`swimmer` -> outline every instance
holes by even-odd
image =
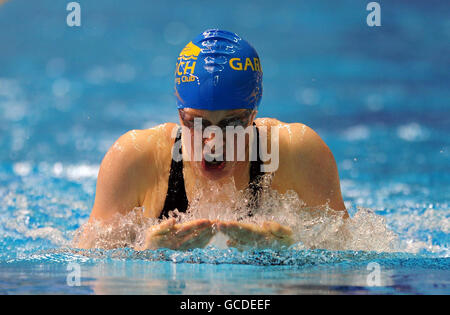
[[[95,200],[89,222],[111,223],[117,214],[125,215],[137,207],[144,208],[144,217],[161,219],[160,223],[151,227],[146,231],[145,240],[138,250],[165,248],[180,250],[205,247],[216,233],[220,232],[228,236],[228,246],[239,248],[269,248],[277,246],[288,246],[292,244],[292,230],[270,220],[260,225],[246,222],[201,219],[179,224],[169,213],[176,208],[180,213],[189,211],[189,206],[202,189],[208,190],[212,183],[218,187],[232,184],[237,191],[251,191],[256,205],[263,178],[269,178],[270,188],[283,194],[293,190],[308,207],[327,205],[336,211],[342,211],[347,215],[341,192],[337,167],[331,151],[317,133],[301,123],[284,123],[273,118],[255,118],[262,95],[262,69],[258,54],[248,42],[233,33],[213,28],[204,32],[188,43],[179,55],[175,71],[175,92],[180,124],[168,123],[146,130],[133,130],[121,136],[109,150],[102,161],[98,177]],[[195,130],[205,131],[209,125],[225,131],[229,127],[241,127],[250,132],[243,143],[245,154],[243,159],[222,157],[233,148],[239,152],[239,142],[233,137],[218,136],[215,132],[195,140]],[[249,155],[251,144],[256,143],[257,153],[265,136],[270,151],[279,150],[271,158],[277,157],[279,161],[264,171],[269,161],[258,154],[254,159]],[[86,236],[77,243],[79,248],[91,248],[95,243]],[[226,202],[231,198],[227,193],[212,197],[217,201]],[[223,140],[221,147],[214,145],[209,154],[204,151],[215,140]],[[176,152],[181,153],[181,159],[176,158]],[[249,211],[249,217],[258,213]],[[228,145],[233,139],[233,146]],[[200,155],[195,156],[200,149]]]

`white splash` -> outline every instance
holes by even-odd
[[[396,250],[397,239],[395,234],[388,229],[384,217],[375,214],[368,209],[361,208],[352,218],[343,219],[343,212],[333,210],[327,206],[307,208],[302,200],[292,191],[282,194],[266,187],[262,190],[260,207],[251,209],[253,216],[248,218],[249,206],[254,201],[249,191],[235,191],[233,184],[217,187],[213,187],[203,191],[198,191],[187,212],[182,214],[175,210],[170,214],[180,223],[202,218],[213,220],[236,221],[260,224],[266,221],[275,221],[292,229],[295,242],[294,249],[361,250],[365,251],[392,252]],[[144,238],[145,232],[151,225],[157,224],[161,221],[157,219],[144,219],[142,208],[137,208],[128,215],[121,217],[117,217],[112,225],[105,225],[95,222],[84,225],[78,232],[75,243],[83,236],[84,247],[97,248],[113,248],[127,246],[134,246],[140,244]],[[223,247],[223,237],[213,238],[213,245],[219,248]],[[216,197],[225,195],[234,196],[225,200]]]

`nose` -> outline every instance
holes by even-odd
[[[223,142],[221,143],[218,141],[213,141],[215,140],[215,136],[212,136],[204,140],[204,147],[209,149],[212,154],[216,153],[216,151],[220,152],[221,147],[223,147]]]
[[[221,142],[219,137],[218,139],[218,136],[213,134],[207,138],[204,138],[203,147],[203,153],[208,152],[213,155],[216,156],[217,161],[218,160],[224,156],[225,152],[225,140],[223,137]]]
[[[211,141],[214,140],[215,136],[215,134],[213,133],[208,136],[210,137],[204,138],[204,142],[206,143]]]

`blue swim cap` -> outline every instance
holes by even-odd
[[[256,51],[249,43],[233,33],[223,30],[211,29],[203,32],[185,46],[178,58],[175,73],[175,93],[178,109],[189,108],[210,110],[257,109],[262,96],[262,71],[259,57]]]

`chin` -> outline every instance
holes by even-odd
[[[234,164],[226,161],[224,161],[220,163],[209,163],[204,160],[201,160],[203,161],[197,164],[197,165],[200,170],[201,174],[210,180],[218,180],[228,176],[231,174],[232,164]]]

